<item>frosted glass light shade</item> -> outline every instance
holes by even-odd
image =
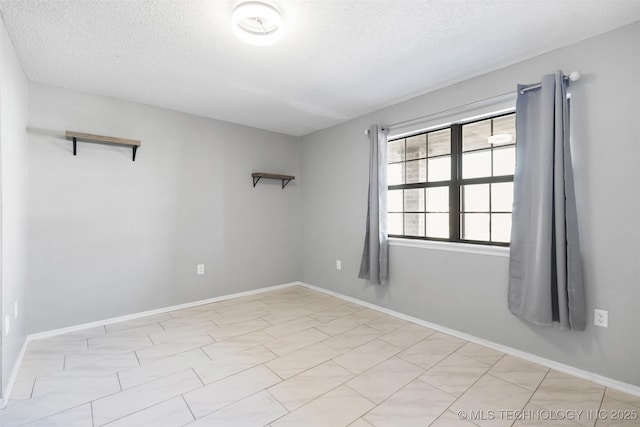
[[[234,33],[239,39],[249,44],[262,46],[274,44],[282,37],[283,29],[283,21],[282,16],[278,10],[272,5],[258,1],[248,1],[237,5],[234,9],[232,15],[232,25]]]

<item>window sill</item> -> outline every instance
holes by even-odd
[[[503,257],[509,257],[510,250],[509,247],[484,245],[463,243],[459,243],[413,239],[390,238],[388,240],[390,245],[393,246],[414,247],[418,248],[439,250],[457,252],[469,253]]]

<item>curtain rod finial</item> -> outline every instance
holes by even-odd
[[[576,81],[580,79],[581,75],[582,74],[578,71],[572,71],[569,75],[569,79],[572,81]]]

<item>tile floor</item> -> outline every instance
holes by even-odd
[[[193,426],[350,427],[469,426],[533,426],[542,425],[577,426],[640,425],[640,399],[447,335],[300,286],[296,286],[71,333],[30,343],[7,407],[0,412],[0,426],[20,426]]]

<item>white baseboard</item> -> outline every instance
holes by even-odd
[[[301,282],[292,282],[286,284],[278,285],[247,291],[186,303],[126,315],[114,317],[67,327],[27,335],[27,341],[35,340],[52,337],[68,333],[116,323],[162,313],[194,307],[239,297],[242,297],[294,286]]]
[[[503,345],[465,333],[439,325],[392,310],[329,290],[305,283],[301,282],[297,282],[298,285],[348,301],[365,307],[370,308],[401,319],[468,341],[485,346],[516,357],[571,375],[629,394],[640,397],[640,387],[617,380],[598,374],[584,370],[535,355],[527,352]]]
[[[23,359],[26,352],[28,341],[28,336],[24,341],[15,363],[14,367],[10,375],[10,378],[7,387],[6,392],[0,399],[0,409],[4,408],[7,406],[17,375],[22,364]]]

